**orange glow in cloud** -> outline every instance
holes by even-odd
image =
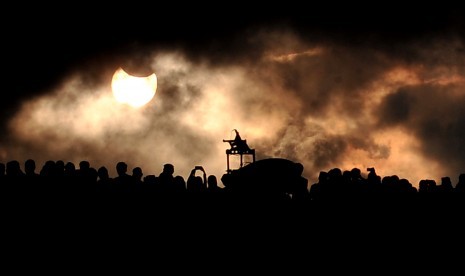
[[[387,158],[383,157],[371,156],[365,149],[350,147],[341,163],[340,167],[349,170],[354,167],[364,170],[369,167],[374,167],[378,175],[383,176],[397,175],[398,177],[408,179],[413,186],[418,187],[418,184],[421,179],[439,179],[444,173],[440,165],[435,161],[422,157],[417,140],[402,129],[392,129],[385,131],[379,132],[373,137],[377,144],[384,145],[389,148],[389,155]]]
[[[276,55],[270,54],[268,57],[270,60],[278,62],[291,62],[296,59],[300,57],[303,57],[308,56],[306,57],[316,56],[322,54],[325,50],[321,47],[318,47],[310,49],[300,52],[290,53],[286,54]]]
[[[112,172],[117,161],[126,161],[130,167],[142,166],[145,174],[159,174],[164,163],[174,163],[176,174],[186,177],[195,165],[203,165],[208,174],[222,175],[226,169],[225,151],[229,146],[222,139],[230,139],[232,129],[238,129],[242,136],[261,158],[272,157],[288,158],[304,165],[304,173],[311,183],[315,182],[320,170],[327,170],[337,167],[344,169],[375,167],[380,176],[395,175],[408,179],[415,187],[422,178],[438,179],[446,174],[455,173],[447,170],[447,166],[425,154],[424,142],[419,136],[420,130],[408,129],[404,117],[396,124],[384,126],[380,107],[393,95],[406,88],[426,86],[430,89],[405,92],[414,99],[432,99],[431,104],[427,101],[406,106],[407,112],[417,112],[426,106],[432,106],[439,112],[448,107],[447,102],[437,106],[433,99],[461,100],[464,96],[464,77],[458,67],[421,64],[417,62],[404,62],[372,49],[360,49],[334,45],[308,45],[294,35],[273,34],[268,38],[262,34],[256,38],[266,40],[262,45],[266,45],[261,57],[254,57],[243,63],[219,64],[191,60],[181,52],[160,52],[148,58],[152,71],[157,72],[157,92],[152,101],[137,109],[119,104],[111,93],[110,80],[91,85],[84,82],[86,72],[78,72],[64,81],[60,87],[43,96],[26,101],[10,123],[13,143],[0,149],[1,158],[35,158],[39,164],[47,159],[70,159],[76,163],[87,158],[93,166],[105,165]],[[457,123],[453,115],[446,123]],[[418,114],[411,119],[416,123]]]

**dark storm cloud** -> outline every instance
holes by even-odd
[[[422,152],[424,155],[443,164],[451,174],[462,171],[465,167],[465,146],[463,137],[465,137],[465,96],[463,83],[460,85],[422,85],[403,87],[397,91],[390,95],[385,97],[382,101],[378,119],[383,127],[388,127],[392,125],[399,125],[407,132],[413,133],[421,142]]]
[[[409,116],[411,115],[413,107],[417,104],[412,101],[416,99],[410,94],[406,88],[401,88],[395,93],[386,96],[379,108],[374,115],[377,116],[379,115],[379,124],[388,126],[392,125],[403,124],[409,120]]]
[[[312,114],[314,116],[324,116],[327,107],[338,101],[344,101],[341,112],[354,114],[364,109],[363,108],[366,97],[365,89],[371,82],[379,77],[393,66],[387,59],[385,54],[370,49],[348,48],[329,45],[321,55],[313,56],[308,57],[304,56],[291,63],[280,65],[277,69],[283,77],[285,88],[294,92],[306,105],[305,112]]]

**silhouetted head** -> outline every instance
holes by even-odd
[[[157,183],[157,179],[155,175],[151,174],[144,177],[144,182],[151,185],[155,185]]]
[[[90,164],[89,161],[83,160],[84,161],[80,161],[79,166],[80,170],[88,170],[90,168]]]
[[[350,182],[352,179],[352,175],[351,171],[345,170],[344,170],[342,174],[343,181],[346,182]]]
[[[170,174],[171,176],[174,172],[174,166],[172,164],[168,163],[166,164],[164,164],[163,169],[163,173]]]
[[[441,180],[441,185],[451,185],[451,181],[450,177],[442,177]]]
[[[318,178],[319,183],[323,183],[327,182],[328,178],[328,173],[325,171],[320,171]]]
[[[420,179],[419,185],[419,189],[418,191],[422,193],[424,193],[428,191],[428,184],[427,180],[423,179],[421,181]]]
[[[13,176],[17,176],[22,174],[21,167],[20,169],[20,164],[17,160],[13,160],[8,162],[7,161],[6,168],[6,175]]]
[[[459,175],[459,179],[455,187],[455,190],[462,193],[465,192],[465,173],[463,173]]]
[[[174,177],[173,183],[175,184],[174,186],[177,190],[178,191],[184,191],[186,188],[186,182],[184,178],[182,176],[178,175]]]
[[[392,182],[396,182],[396,184],[399,180],[400,182],[400,180],[399,176],[395,175],[391,175]]]
[[[226,187],[230,187],[232,185],[234,178],[231,174],[223,174],[221,178],[221,180],[224,186]]]
[[[437,184],[435,180],[430,179],[426,179],[427,185],[428,183],[428,188],[431,190],[437,187]]]
[[[362,178],[361,175],[361,170],[358,168],[353,168],[351,171],[351,176],[353,180],[354,178],[354,180]]]
[[[124,162],[121,161],[117,163],[116,168],[117,174],[121,176],[122,175],[126,174],[127,170],[127,164]]]
[[[403,178],[399,180],[399,187],[404,190],[410,190],[408,189],[412,187],[412,186],[408,179]]]
[[[336,167],[330,170],[329,169],[328,176],[331,181],[335,181],[337,182],[341,180],[342,178],[342,171],[341,169]]]
[[[63,160],[57,160],[56,162],[56,166],[61,169],[64,169],[65,164]]]
[[[55,161],[51,160],[47,160],[43,166],[40,172],[41,175],[46,176],[50,176],[55,174],[55,168],[56,166]]]
[[[382,179],[381,183],[384,185],[389,185],[392,181],[392,180],[391,176],[384,176]]]
[[[74,174],[76,170],[75,165],[73,162],[67,162],[64,167],[64,171],[66,175],[72,175]]]
[[[185,183],[185,180],[183,176],[179,175],[178,175],[174,177],[175,182],[182,183],[186,184]]]
[[[449,191],[453,189],[452,183],[450,177],[446,176],[447,177],[442,177],[441,180],[441,186],[443,190],[447,190]]]
[[[211,175],[209,176],[208,176],[207,180],[208,188],[214,188],[218,187],[217,184],[217,179],[215,175]]]
[[[97,173],[98,175],[99,180],[100,179],[101,180],[105,179],[109,179],[109,175],[108,170],[106,167],[102,166],[98,169]]]
[[[34,160],[33,159],[29,159],[25,161],[25,170],[26,174],[33,174],[35,172],[36,168],[36,164]]]
[[[136,178],[137,179],[142,179],[143,173],[141,168],[140,167],[137,167],[133,168],[132,172],[132,176]]]

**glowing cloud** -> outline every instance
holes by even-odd
[[[258,159],[269,157],[284,157],[303,164],[305,175],[311,184],[316,181],[319,171],[338,167],[343,169],[375,167],[382,176],[396,174],[411,181],[415,187],[422,178],[438,179],[447,174],[454,180],[464,167],[465,105],[465,63],[456,43],[420,44],[403,45],[403,53],[365,46],[355,47],[330,42],[308,43],[290,32],[256,36],[255,40],[262,40],[263,49],[237,59],[223,59],[222,64],[215,64],[215,59],[207,55],[193,58],[181,51],[161,51],[147,58],[153,72],[157,72],[157,78],[133,78],[135,84],[113,84],[113,91],[127,96],[126,91],[142,90],[151,87],[151,95],[144,98],[144,102],[149,101],[157,89],[157,100],[140,109],[118,104],[110,89],[108,80],[92,83],[85,83],[85,72],[76,72],[57,89],[44,96],[26,102],[10,121],[10,143],[4,143],[0,153],[3,159],[36,159],[39,163],[49,159],[64,159],[76,162],[86,158],[94,166],[106,165],[112,174],[117,161],[126,161],[130,167],[141,166],[145,174],[159,174],[164,163],[174,163],[175,173],[187,177],[194,165],[203,165],[208,174],[222,175],[226,169],[225,149],[229,147],[221,139],[231,139],[231,129],[238,129],[251,148],[256,149]],[[120,70],[115,73],[115,78],[132,78]],[[141,100],[132,106],[143,105]]]

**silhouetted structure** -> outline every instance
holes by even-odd
[[[226,150],[227,160],[227,173],[231,173],[230,164],[230,155],[240,155],[240,168],[242,168],[244,164],[243,163],[243,156],[246,155],[251,155],[252,157],[253,162],[255,162],[255,149],[251,149],[247,144],[246,140],[241,138],[239,133],[235,128],[234,130],[236,134],[235,139],[231,140],[224,140],[223,138],[223,142],[227,142],[230,144],[231,148]]]
[[[256,161],[230,173],[224,175],[221,179],[227,190],[244,199],[245,198],[255,200],[288,200],[294,198],[308,198],[308,180],[302,176],[303,168],[302,164],[294,162],[290,160],[281,158],[269,158]]]

